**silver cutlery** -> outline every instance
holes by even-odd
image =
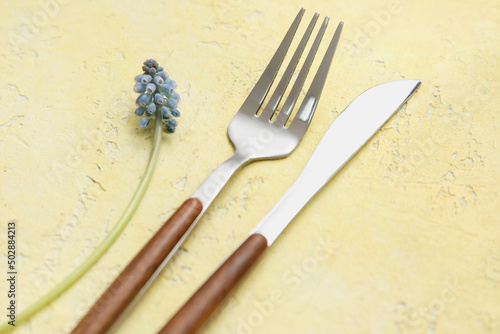
[[[257,160],[282,158],[287,156],[294,150],[306,131],[312,119],[326,79],[340,36],[343,24],[339,24],[316,74],[296,114],[289,126],[285,126],[295,105],[324,33],[329,20],[325,18],[290,92],[277,116],[272,118],[294,73],[298,62],[311,34],[319,14],[314,15],[275,90],[261,113],[257,114],[275,78],[304,13],[304,9],[301,9],[264,72],[229,125],[228,135],[235,148],[234,155],[217,167],[149,241],[108,288],[71,333],[103,333],[107,331],[126,308],[152,281],[186,237],[236,170],[249,163]]]
[[[160,331],[159,334],[188,334],[195,333],[212,314],[244,275],[275,240],[296,215],[307,203],[350,159],[378,130],[413,93],[419,86],[421,82],[417,80],[400,80],[386,83],[376,86],[359,95],[333,122],[320,142],[303,170],[294,183],[268,214],[262,219],[249,236],[181,308]]]

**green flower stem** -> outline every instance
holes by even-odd
[[[0,333],[5,333],[16,328],[19,325],[23,323],[51,303],[80,279],[108,250],[122,233],[140,204],[149,185],[152,176],[158,161],[159,153],[159,149],[162,137],[162,115],[160,111],[156,111],[156,115],[153,145],[148,165],[141,181],[132,199],[115,226],[101,243],[85,261],[78,267],[58,285],[38,300],[38,301],[31,305],[16,317],[16,327],[11,326],[4,322],[0,327]]]

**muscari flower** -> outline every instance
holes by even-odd
[[[58,297],[76,283],[107,251],[122,233],[142,200],[158,161],[158,153],[162,138],[161,134],[158,130],[154,136],[151,154],[148,166],[133,197],[113,229],[113,233],[109,233],[104,239],[94,250],[74,271],[55,287],[17,316],[16,321],[25,321],[53,302]],[[168,132],[174,132],[178,122],[173,118],[181,116],[178,110],[169,108],[167,100],[172,99],[179,101],[178,95],[173,91],[176,87],[175,82],[170,79],[164,69],[155,61],[150,59],[144,62],[143,73],[135,77],[134,91],[140,94],[136,101],[139,107],[135,110],[135,114],[140,117],[139,126],[146,127],[155,116],[160,112],[162,123],[157,127],[164,126]],[[7,328],[7,322],[0,324],[0,332]],[[161,97],[155,97],[159,93]],[[157,104],[155,100],[163,104]]]
[[[167,131],[174,132],[179,122],[173,118],[180,117],[180,113],[177,108],[180,100],[180,95],[174,91],[177,87],[177,83],[171,79],[163,67],[159,66],[155,59],[147,59],[142,66],[143,73],[136,76],[135,79],[134,91],[140,94],[135,103],[140,107],[134,111],[137,116],[142,117],[139,123],[139,127],[146,127],[155,116],[155,112],[161,112],[163,123]]]

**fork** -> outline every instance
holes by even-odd
[[[240,167],[257,160],[282,158],[288,156],[295,148],[308,128],[317,106],[340,36],[343,24],[339,24],[307,93],[292,121],[286,126],[289,118],[296,103],[327,26],[329,18],[325,18],[297,77],[280,111],[276,111],[295,70],[319,16],[315,13],[272,95],[260,114],[258,114],[275,78],[297,30],[305,10],[301,8],[267,67],[254,87],[228,126],[228,135],[235,148],[235,154],[218,166],[149,241],[101,296],[79,323],[72,333],[105,333],[132,301],[148,287],[168,261],[230,178]]]

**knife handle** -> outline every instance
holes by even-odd
[[[224,300],[245,274],[257,260],[267,247],[267,239],[262,235],[257,233],[249,236],[241,245],[215,272],[182,307],[159,332],[158,334],[189,334],[196,333]]]
[[[183,203],[179,208],[171,217],[156,233],[107,289],[83,318],[72,332],[72,334],[98,334],[105,333],[114,323],[152,276],[179,241],[203,209],[202,203],[196,198],[190,198]]]

